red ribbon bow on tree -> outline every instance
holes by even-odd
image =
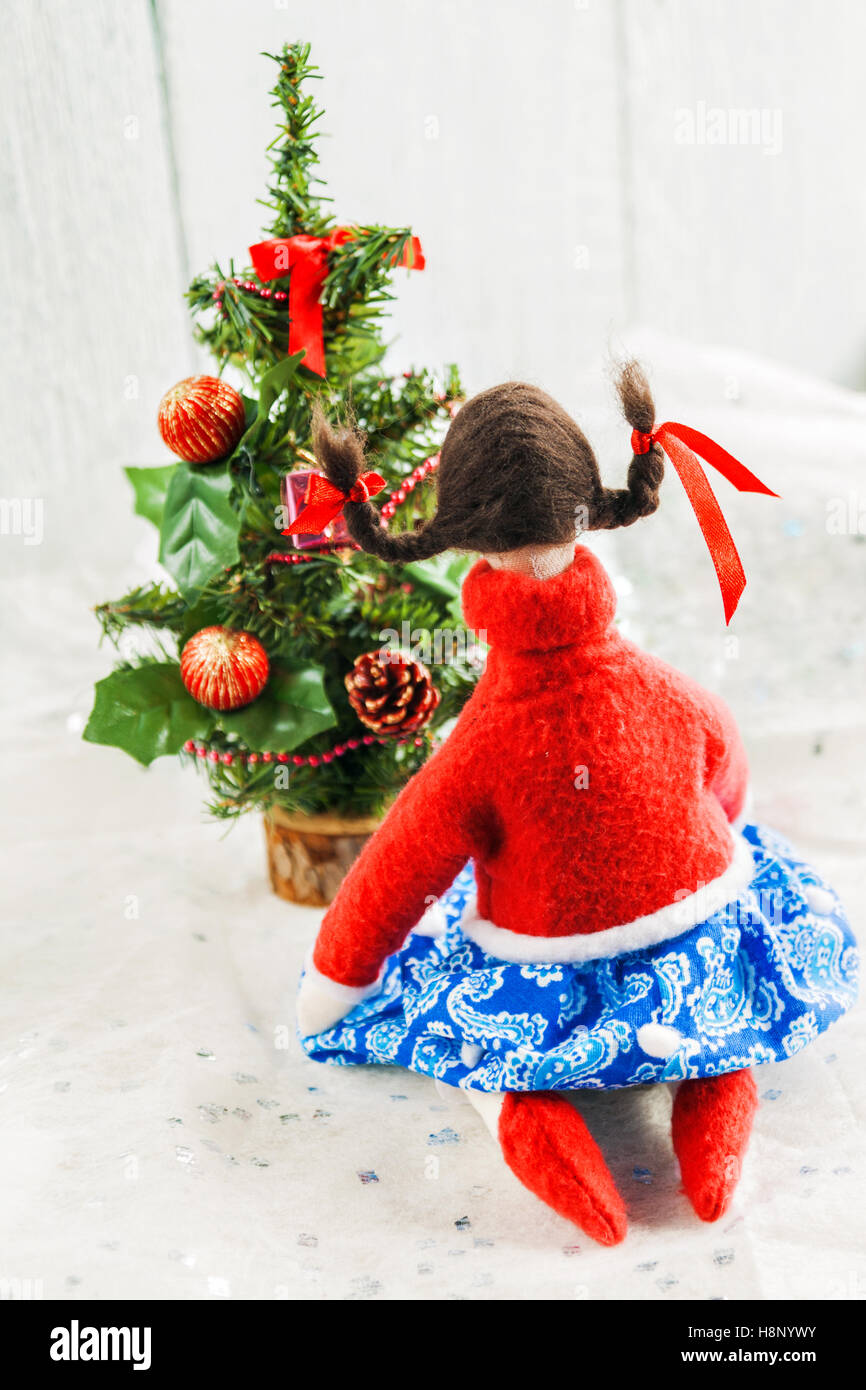
[[[339,227],[326,238],[300,234],[287,238],[276,238],[249,247],[254,269],[260,280],[264,282],[290,275],[288,308],[290,316],[288,350],[290,355],[304,349],[303,365],[323,378],[326,374],[323,330],[322,289],[328,273],[328,252],[354,238],[356,232],[350,227]],[[426,267],[419,237],[409,236],[400,255],[391,262],[393,266],[421,270]]]
[[[347,501],[364,502],[382,490],[386,485],[386,480],[378,473],[370,471],[360,475],[349,492],[345,494],[321,474],[311,473],[304,498],[305,506],[303,511],[282,534],[287,535],[305,534],[316,535],[324,533],[325,529],[339,514]]]
[[[670,459],[684,487],[705,538],[717,575],[723,599],[726,623],[730,622],[746,584],[746,577],[737,549],[706,475],[696,455],[701,457],[731,482],[740,491],[779,497],[743,465],[713,440],[696,430],[675,422],[665,422],[648,434],[633,430],[631,440],[634,455],[646,454],[653,443],[658,443]]]

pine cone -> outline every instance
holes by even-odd
[[[427,668],[421,663],[390,652],[387,660],[383,660],[378,650],[360,655],[355,659],[352,671],[345,676],[345,683],[351,705],[361,722],[374,732],[400,735],[417,731],[429,722],[440,700],[440,695]]]

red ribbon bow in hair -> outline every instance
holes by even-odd
[[[300,234],[287,238],[276,238],[249,247],[254,270],[262,282],[290,275],[288,308],[290,317],[288,349],[290,355],[304,349],[303,365],[320,376],[325,377],[325,360],[321,292],[328,273],[328,252],[354,238],[356,232],[350,227],[339,227],[327,238]],[[399,257],[391,261],[392,266],[421,270],[426,266],[419,238],[411,235],[406,241]]]
[[[328,525],[338,516],[347,501],[364,502],[382,490],[386,485],[386,480],[378,473],[370,471],[360,475],[348,494],[344,493],[321,474],[311,473],[304,498],[305,506],[303,511],[282,534],[287,535],[305,534],[318,535],[323,533]]]
[[[665,422],[648,434],[633,431],[631,441],[634,455],[646,454],[653,443],[658,443],[670,459],[681,480],[705,538],[717,575],[723,599],[726,623],[730,622],[746,584],[745,574],[737,549],[706,475],[696,455],[701,457],[730,481],[739,491],[778,496],[741,463],[710,438],[687,426],[674,422]]]

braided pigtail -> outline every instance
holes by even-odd
[[[436,519],[416,531],[390,535],[382,525],[379,514],[369,501],[355,502],[349,500],[343,506],[343,514],[349,534],[363,550],[391,563],[402,563],[429,558],[449,547],[437,537]],[[319,402],[314,405],[312,429],[314,453],[329,482],[348,495],[366,466],[363,437],[349,425],[335,431],[327,420]]]
[[[592,525],[597,528],[610,529],[631,525],[639,519],[655,512],[659,503],[659,490],[664,474],[663,452],[659,444],[651,443],[647,451],[633,456],[628,471],[626,489],[603,489]],[[638,361],[629,360],[619,368],[615,380],[624,416],[636,434],[646,436],[651,435],[655,421],[655,406],[647,378]]]

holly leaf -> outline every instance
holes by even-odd
[[[266,418],[274,402],[289,386],[305,354],[301,351],[278,362],[264,373],[260,382],[258,411],[257,419]]]
[[[177,464],[145,468],[127,467],[124,471],[132,486],[135,494],[134,512],[152,522],[158,529],[162,523],[166,494]]]
[[[473,555],[455,555],[446,553],[429,560],[409,563],[403,567],[404,572],[422,592],[433,598],[444,601],[446,616],[459,627],[463,626],[461,602],[461,586],[466,574],[477,558]]]
[[[215,470],[182,462],[177,464],[168,486],[161,528],[159,560],[172,575],[183,597],[196,594],[218,571],[237,561],[240,518],[230,503],[231,477],[224,465]]]
[[[463,576],[454,574],[454,556],[441,555],[425,561],[411,562],[403,566],[403,571],[416,586],[433,594],[449,602],[460,596],[460,580]]]
[[[234,450],[229,461],[234,471],[240,465],[248,469],[250,490],[255,496],[265,496],[267,490],[262,484],[260,474],[262,466],[257,457],[257,453],[269,424],[269,412],[275,400],[286,390],[295,374],[303,356],[302,352],[280,360],[261,377],[259,400],[255,403],[245,397],[245,430]],[[279,477],[272,481],[271,492],[276,503],[279,493]]]
[[[337,723],[336,716],[324,689],[322,668],[309,663],[283,664],[274,669],[263,693],[248,707],[218,715],[220,727],[227,733],[234,733],[252,749],[279,752],[291,752],[310,738]]]
[[[194,701],[183,686],[179,664],[172,662],[159,662],[114,672],[96,684],[94,706],[83,734],[86,741],[120,748],[147,767],[156,757],[179,752],[186,740],[192,738],[206,739],[214,729],[215,715]]]

